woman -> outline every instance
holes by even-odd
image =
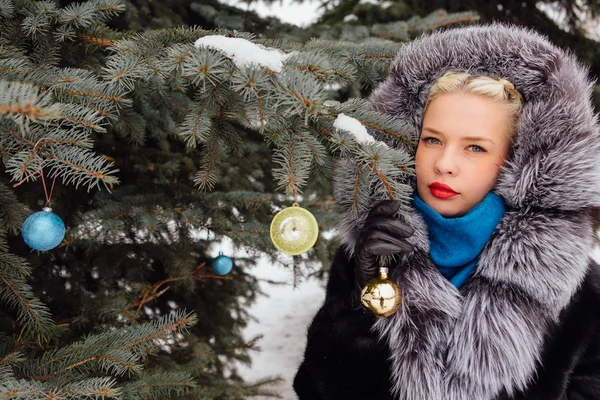
[[[371,94],[370,102],[375,110],[401,117],[414,126],[415,145],[409,145],[374,131],[375,138],[415,155],[416,176],[405,179],[415,190],[410,210],[398,212],[398,201],[374,201],[373,209],[358,218],[342,217],[342,244],[331,266],[325,302],[309,326],[305,356],[293,383],[300,400],[335,399],[469,400],[544,399],[600,399],[600,271],[590,257],[594,243],[593,212],[600,202],[600,131],[590,99],[593,86],[585,69],[573,57],[533,31],[518,27],[497,24],[453,29],[424,36],[403,47],[393,62],[388,79]],[[390,276],[403,292],[402,308],[388,318],[376,318],[356,301],[365,281],[377,275],[377,255],[398,254],[396,265],[390,265]],[[352,164],[340,161],[335,188],[338,200],[353,193]],[[495,97],[493,86],[500,87],[501,98]]]

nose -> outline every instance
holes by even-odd
[[[446,148],[439,153],[439,157],[435,160],[434,167],[436,173],[443,175],[448,174],[453,176],[457,174],[458,168],[455,157],[453,153],[450,148]]]

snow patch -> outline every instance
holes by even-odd
[[[366,128],[361,122],[354,118],[348,116],[342,113],[340,113],[332,125],[337,129],[343,130],[352,134],[360,144],[361,143],[375,142],[375,139],[368,133]]]
[[[586,37],[596,41],[600,41],[600,17],[595,16],[587,2],[580,0],[575,1],[576,6],[573,10],[580,27]],[[563,30],[567,32],[571,32],[568,23],[568,14],[566,8],[560,2],[556,1],[549,3],[539,1],[535,3],[536,8],[542,11],[551,19]]]
[[[268,48],[262,45],[253,43],[243,38],[231,38],[220,35],[209,35],[199,38],[194,44],[196,48],[207,47],[223,52],[239,67],[244,67],[256,64],[266,67],[273,71],[278,72],[282,71],[283,63],[291,54],[283,54],[280,50],[272,48]]]
[[[242,0],[221,0],[220,2],[243,9],[255,11],[262,17],[276,17],[283,22],[301,27],[307,27],[317,21],[319,17],[323,14],[324,8],[321,8],[321,2],[316,0],[307,0],[300,2],[293,0],[280,0],[276,2],[264,0],[257,0],[250,2],[246,2]]]
[[[350,15],[346,15],[343,20],[345,22],[353,21],[357,21],[358,19],[358,17],[354,14],[348,14]]]
[[[261,350],[250,352],[252,366],[247,366],[239,362],[234,363],[239,373],[247,382],[256,381],[271,376],[280,375],[284,380],[278,385],[274,385],[270,387],[285,400],[298,399],[292,387],[295,375],[304,357],[308,326],[325,300],[325,282],[313,277],[307,278],[295,288],[293,287],[292,256],[280,253],[276,263],[264,254],[260,254],[255,268],[250,268],[247,272],[259,280],[259,288],[264,295],[260,295],[254,304],[247,309],[252,318],[242,332],[243,339],[247,341],[259,335],[264,335],[257,343]],[[215,258],[219,252],[237,257],[249,257],[255,254],[245,247],[235,248],[230,238],[225,237],[220,241],[212,242],[207,253]],[[203,240],[208,238],[207,230],[201,229],[196,232]],[[337,231],[323,231],[324,238],[330,239]],[[271,400],[273,397],[255,396],[254,400]],[[303,267],[313,271],[315,266],[304,263]]]
[[[343,86],[339,83],[333,83],[331,84],[325,84],[323,87],[324,90],[329,90],[336,91],[340,90]]]

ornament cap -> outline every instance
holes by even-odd
[[[47,212],[52,212],[52,208],[48,206],[46,208],[45,206],[42,210],[42,211]]]
[[[380,267],[379,271],[379,275],[380,279],[387,279],[388,277],[388,273],[389,271],[387,267]]]

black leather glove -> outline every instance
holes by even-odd
[[[400,206],[401,202],[398,200],[384,200],[377,203],[370,211],[365,221],[365,225],[361,233],[361,239],[355,250],[355,257],[356,261],[355,270],[355,286],[353,303],[356,304],[361,291],[364,285],[371,279],[379,275],[379,264],[377,258],[379,256],[401,253],[408,253],[414,250],[413,246],[405,240],[414,234],[414,229],[410,226],[394,217]]]

